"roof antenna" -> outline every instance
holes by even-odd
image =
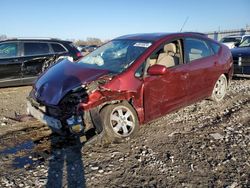
[[[180,30],[181,33],[182,31],[182,30],[184,27],[189,18],[189,16],[187,16]]]

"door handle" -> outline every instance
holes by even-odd
[[[189,74],[187,73],[184,74],[180,77],[183,79],[187,79],[187,78]]]

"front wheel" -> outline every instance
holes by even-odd
[[[105,139],[109,142],[115,141],[119,141],[125,138],[134,136],[137,131],[138,131],[139,125],[137,114],[132,106],[127,102],[124,102],[120,103],[106,106],[101,112],[101,116],[103,124],[104,131],[104,135]]]
[[[227,79],[225,75],[223,73],[218,79],[215,84],[212,94],[211,99],[214,101],[219,102],[225,97],[227,89]]]

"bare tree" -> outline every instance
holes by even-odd
[[[85,40],[78,40],[74,43],[79,46],[80,45],[98,45],[98,46],[103,44],[104,43],[100,40],[102,39],[91,37],[89,37]]]
[[[102,41],[98,38],[88,37],[86,41],[88,45],[101,45],[102,43]]]

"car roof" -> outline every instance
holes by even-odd
[[[0,42],[13,41],[29,41],[44,42],[53,42],[66,43],[64,42],[68,43],[72,43],[71,41],[63,40],[56,38],[8,38],[10,39],[6,39],[1,41]]]
[[[224,38],[241,38],[243,36],[237,35],[231,35],[223,37]]]
[[[152,41],[156,41],[169,36],[173,36],[181,34],[185,35],[188,34],[193,35],[206,36],[205,34],[196,32],[180,32],[176,33],[142,33],[126,35],[113,39],[114,40],[124,40],[122,39],[131,40],[137,40]]]

